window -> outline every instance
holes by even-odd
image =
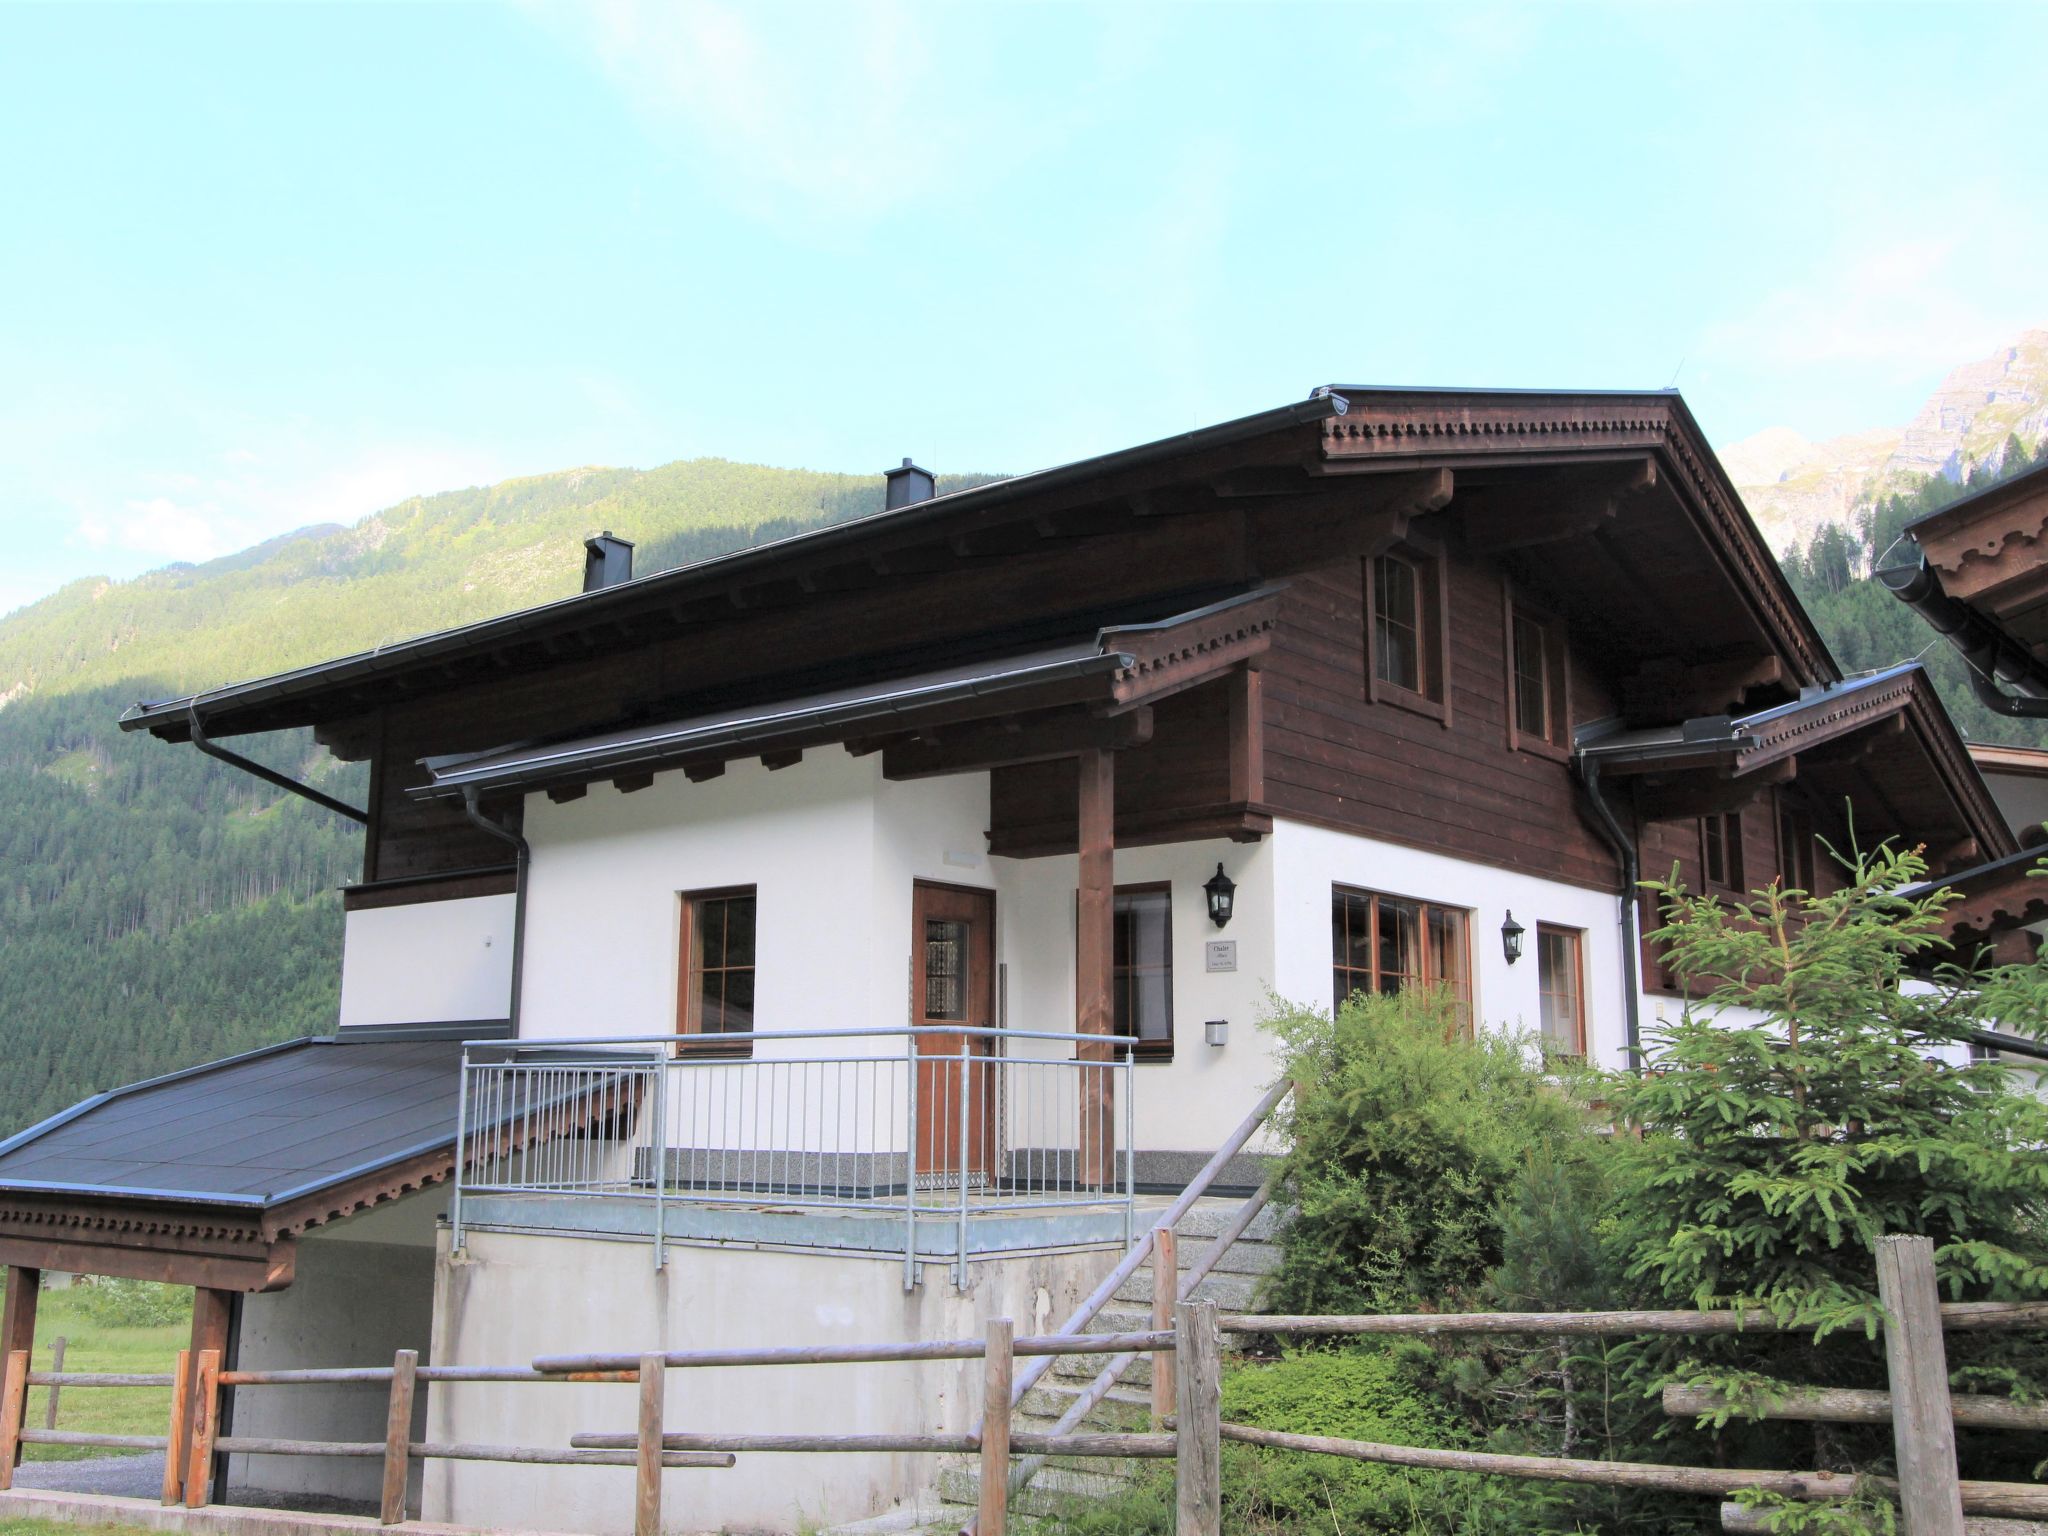
[[[1173,1053],[1173,1032],[1170,887],[1162,884],[1117,888],[1113,911],[1113,1021],[1115,1033],[1137,1037],[1135,1052],[1139,1059],[1171,1060]]]
[[[1562,625],[1510,602],[1508,613],[1508,639],[1510,682],[1510,745],[1518,749],[1567,751],[1571,748],[1567,672],[1568,654]]]
[[[1358,991],[1391,995],[1416,985],[1443,985],[1459,1003],[1468,1029],[1470,1020],[1469,915],[1465,910],[1337,887],[1333,892],[1333,999],[1338,1005]]]
[[[1539,923],[1537,933],[1541,1036],[1546,1055],[1579,1057],[1585,1052],[1585,1027],[1583,990],[1582,931]]]
[[[1786,887],[1813,893],[1815,888],[1815,835],[1811,820],[1804,812],[1781,799],[1778,806],[1779,872]]]
[[[756,895],[753,887],[684,894],[682,913],[678,1032],[689,1039],[683,1048],[715,1054],[751,1055],[751,1041],[719,1042],[716,1036],[752,1032],[755,1027]]]
[[[1444,612],[1444,577],[1441,559],[1418,549],[1406,547],[1371,559],[1365,581],[1368,697],[1374,701],[1396,703],[1448,722],[1448,661]]]
[[[1741,817],[1739,813],[1723,813],[1704,817],[1701,822],[1702,858],[1705,880],[1708,886],[1739,893],[1745,890],[1744,878]]]

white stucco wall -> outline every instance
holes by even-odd
[[[246,1370],[390,1365],[397,1349],[412,1348],[428,1363],[433,1315],[435,1222],[448,1208],[446,1188],[434,1188],[310,1233],[300,1241],[294,1282],[284,1290],[243,1297],[236,1364]],[[385,1432],[388,1395],[375,1386],[328,1386],[235,1388],[233,1431],[247,1436],[352,1442],[381,1442]],[[230,1486],[376,1502],[383,1472],[377,1459],[235,1455],[230,1460]],[[425,1429],[425,1404],[416,1404],[415,1433]],[[415,1501],[420,1484],[417,1469],[412,1484]]]
[[[965,1293],[935,1279],[906,1295],[900,1265],[860,1256],[676,1247],[659,1273],[646,1245],[482,1230],[469,1232],[465,1254],[437,1260],[433,1358],[439,1364],[523,1365],[539,1354],[866,1343],[981,1336],[990,1317],[1010,1316],[1022,1335],[1056,1326],[1110,1266],[1109,1253],[1042,1255],[976,1263]],[[979,1361],[933,1363],[670,1371],[666,1386],[668,1428],[751,1433],[965,1431],[979,1412]],[[933,1455],[747,1455],[733,1469],[668,1472],[664,1481],[664,1527],[671,1530],[792,1531],[868,1517],[903,1506],[929,1508],[941,1460]],[[633,1525],[632,1469],[434,1462],[426,1470],[424,1518],[483,1528],[627,1532]],[[636,1388],[630,1385],[436,1384],[429,1395],[430,1439],[559,1447],[580,1432],[631,1433],[636,1419]]]
[[[360,910],[346,914],[339,1021],[342,1026],[504,1019],[509,1009],[516,897],[506,894]]]

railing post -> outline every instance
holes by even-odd
[[[639,1367],[639,1406],[636,1466],[634,1536],[660,1536],[662,1521],[662,1490],[664,1418],[665,1360],[661,1354],[642,1355]]]
[[[1178,1281],[1177,1238],[1172,1227],[1160,1227],[1153,1235],[1152,1273],[1153,1284],[1151,1326],[1154,1332],[1173,1330]],[[1152,1358],[1152,1427],[1157,1430],[1175,1409],[1176,1355],[1166,1351],[1156,1351]]]
[[[1135,1056],[1135,1041],[1126,1046],[1121,1071],[1125,1125],[1124,1148],[1125,1181],[1123,1220],[1123,1246],[1128,1250],[1134,1237],[1136,1132],[1134,1080]]]
[[[458,1073],[458,1110],[450,1202],[451,1253],[461,1253],[464,1246],[462,1199],[466,1170],[466,1146],[471,1064],[465,1045]]]
[[[1010,1462],[1011,1405],[1014,1323],[1009,1317],[989,1319],[987,1326],[980,1456],[979,1536],[1005,1536]]]
[[[22,1446],[21,1435],[25,1416],[30,1352],[24,1348],[8,1351],[5,1364],[4,1388],[0,1388],[0,1490],[10,1489]]]
[[[192,1383],[192,1357],[189,1348],[178,1351],[174,1368],[170,1419],[167,1428],[165,1462],[160,1501],[166,1507],[181,1503],[183,1490],[183,1470],[189,1450],[190,1402]]]
[[[665,1267],[665,1216],[668,1142],[666,1113],[668,1064],[666,1055],[656,1059],[654,1066],[654,1133],[653,1137],[654,1219],[655,1223],[654,1260],[657,1272]]]
[[[905,1126],[905,1233],[904,1288],[906,1292],[913,1290],[918,1282],[916,1243],[919,1111],[919,1072],[916,1033],[906,1033],[907,1115]]]
[[[395,1353],[388,1408],[379,1522],[388,1526],[405,1521],[410,1446],[418,1355],[412,1349],[400,1349]]]
[[[1176,1536],[1220,1536],[1220,1345],[1215,1304],[1190,1300],[1179,1305],[1176,1329]]]
[[[195,1379],[189,1431],[189,1451],[185,1475],[185,1503],[188,1508],[202,1508],[210,1501],[215,1437],[217,1432],[221,1351],[207,1348],[199,1353],[194,1373]]]
[[[1930,1238],[1888,1235],[1875,1243],[1879,1297],[1885,1311],[1885,1337],[1904,1536],[1962,1536],[1964,1528],[1938,1287]]]
[[[967,1284],[969,1213],[969,1171],[970,1155],[969,1070],[971,1038],[962,1035],[958,1063],[958,1145],[956,1149],[957,1174],[959,1186],[955,1283],[963,1291]]]
[[[47,1390],[44,1429],[56,1430],[58,1417],[60,1385],[53,1381]],[[53,1339],[50,1370],[52,1374],[62,1374],[67,1345],[67,1336],[60,1335]]]

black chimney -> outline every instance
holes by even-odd
[[[615,536],[607,529],[601,535],[584,540],[586,555],[582,590],[587,593],[610,587],[631,580],[633,542]]]
[[[915,465],[911,459],[906,457],[899,467],[886,472],[885,510],[893,510],[930,499],[936,494],[935,477],[929,472]]]

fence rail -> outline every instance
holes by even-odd
[[[997,1029],[916,1027],[887,1030],[830,1030],[545,1042],[471,1042],[463,1055],[453,1227],[458,1246],[463,1238],[463,1197],[499,1195],[574,1201],[603,1197],[651,1206],[656,1265],[664,1262],[669,1203],[888,1214],[901,1217],[906,1287],[916,1283],[919,1226],[952,1223],[956,1277],[964,1284],[971,1224],[977,1217],[1106,1207],[1121,1208],[1123,1244],[1130,1245],[1135,1194],[1133,1066],[1126,1037]],[[1100,1126],[1085,1106],[1121,1100],[1120,1148],[1099,1144]]]

